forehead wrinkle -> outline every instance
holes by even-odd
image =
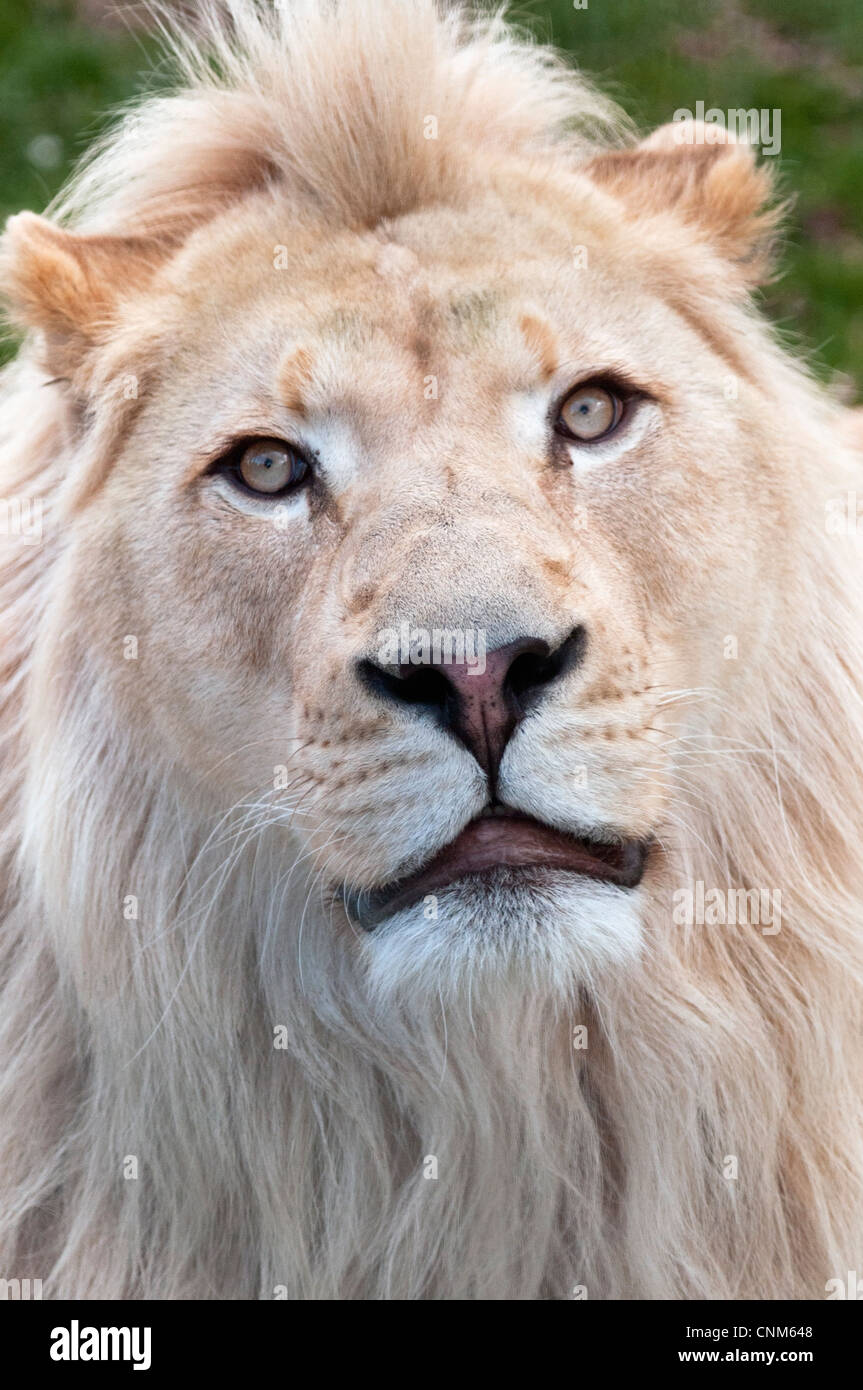
[[[407,335],[407,349],[418,366],[421,376],[430,373],[433,354],[433,346],[438,315],[434,300],[427,286],[422,286],[416,283],[411,296],[411,319]]]
[[[431,374],[440,375],[440,371],[434,368],[435,344],[441,317],[440,307],[430,284],[427,274],[414,253],[390,241],[384,249],[390,255],[404,250],[408,259],[403,263],[399,260],[397,274],[388,267],[385,278],[389,280],[392,294],[384,313],[375,326],[401,353],[406,352],[408,357],[418,370],[422,386],[424,378]]]
[[[338,408],[345,395],[351,393],[355,376],[352,358],[371,347],[375,334],[375,326],[357,310],[340,308],[330,312],[318,323],[311,326],[307,341],[291,348],[276,368],[276,392],[281,403],[307,421],[314,415],[325,413]]]
[[[304,346],[295,350],[280,364],[277,375],[277,391],[280,401],[287,409],[301,417],[307,415],[309,395],[313,379],[314,358],[310,348]]]
[[[441,352],[439,343],[441,314],[440,307],[425,277],[418,272],[407,281],[401,276],[393,297],[388,296],[384,304],[367,324],[367,346],[373,346],[375,339],[382,340],[393,349],[393,359],[405,372],[419,378],[409,382],[419,404],[428,404],[423,394],[428,377],[434,376],[439,384],[444,375],[445,353]]]
[[[547,383],[553,379],[559,370],[560,362],[559,347],[555,333],[546,319],[533,312],[526,312],[520,317],[519,326],[523,338],[532,356],[537,360],[543,381]]]

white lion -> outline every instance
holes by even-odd
[[[845,414],[775,342],[750,305],[776,221],[767,174],[743,144],[704,144],[692,122],[634,143],[621,116],[546,50],[427,0],[294,1],[272,10],[234,0],[173,41],[183,85],[139,105],[96,151],[48,221],[25,212],[9,223],[0,252],[0,284],[26,344],[4,378],[0,423],[3,516],[0,1275],[41,1278],[50,1296],[300,1298],[816,1297],[863,1258],[863,861],[863,661],[856,455]],[[407,650],[381,661],[381,635],[407,628]]]

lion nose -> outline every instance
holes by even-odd
[[[366,659],[358,663],[358,674],[367,687],[390,702],[432,712],[443,726],[471,752],[494,786],[502,756],[516,726],[547,689],[581,661],[586,645],[586,630],[579,626],[555,649],[539,637],[523,637],[485,653],[484,659],[473,663],[432,660],[386,668]]]

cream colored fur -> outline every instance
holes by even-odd
[[[635,147],[620,116],[546,52],[423,0],[285,4],[270,16],[239,0],[178,41],[183,90],[143,102],[78,177],[48,222],[13,220],[1,251],[4,293],[29,338],[4,380],[0,420],[0,493],[43,503],[43,540],[2,537],[2,991],[0,995],[0,1277],[42,1277],[46,1295],[163,1298],[569,1298],[817,1297],[863,1259],[863,655],[859,541],[827,531],[826,505],[860,485],[844,415],[776,343],[747,303],[772,225],[766,177],[745,149],[676,147],[667,131]],[[342,880],[370,888],[435,852],[483,806],[485,782],[467,752],[430,724],[380,709],[351,674],[379,631],[398,620],[487,629],[491,646],[529,630],[553,641],[581,621],[592,635],[587,662],[515,735],[501,773],[511,803],[562,826],[601,823],[657,838],[645,883],[631,895],[550,876],[544,893],[507,883],[443,894],[437,920],[411,909],[367,937],[351,929],[333,894]],[[203,474],[220,436],[303,427],[328,477],[323,501],[297,500],[281,520]],[[546,413],[555,390],[614,367],[651,396],[619,442],[548,463]],[[781,930],[675,923],[674,892],[696,884],[782,891]]]

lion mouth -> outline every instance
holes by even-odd
[[[563,870],[628,889],[636,888],[644,875],[649,843],[642,839],[624,839],[613,842],[568,833],[504,807],[490,808],[468,824],[455,839],[441,849],[427,864],[413,874],[372,890],[343,889],[342,896],[349,917],[367,931],[371,931],[387,917],[460,880],[499,868]]]

